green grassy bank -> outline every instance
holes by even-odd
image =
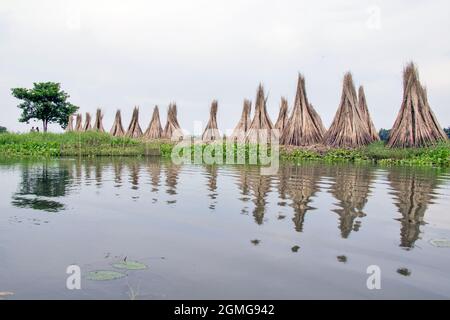
[[[73,156],[135,156],[158,155],[165,157],[170,157],[173,147],[173,143],[161,141],[149,142],[127,138],[115,138],[105,133],[87,132],[85,133],[66,133],[62,134],[46,133],[36,133],[18,134],[10,133],[0,134],[0,156],[7,157],[50,157]],[[386,165],[411,165],[449,167],[450,163],[450,146],[449,142],[426,148],[392,149],[386,148],[381,141],[362,148],[352,150],[319,148],[319,149],[282,148],[280,153],[283,160],[293,161],[316,160],[331,162],[360,162],[375,163]],[[243,151],[247,158],[253,150],[248,146],[235,146],[233,152]],[[197,145],[189,150],[194,154],[194,148],[205,148],[207,145]]]

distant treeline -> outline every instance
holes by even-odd
[[[381,128],[383,129],[380,129],[379,134],[380,140],[384,142],[387,142],[389,138],[391,130],[385,129]],[[448,138],[450,138],[450,125],[448,128],[444,128],[445,133],[447,134]]]

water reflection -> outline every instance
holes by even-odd
[[[289,205],[294,209],[294,218],[292,219],[294,223],[296,232],[302,232],[306,213],[310,210],[314,210],[315,208],[309,205],[315,195],[320,189],[318,184],[323,173],[322,166],[315,164],[306,164],[302,166],[290,165],[286,165],[280,168],[279,183],[279,192],[281,200],[289,199],[293,202]],[[280,204],[284,206],[283,200]]]
[[[434,194],[439,182],[438,174],[435,170],[419,169],[406,167],[402,168],[392,168],[387,175],[391,186],[391,193],[394,197],[394,202],[398,209],[402,217],[398,219],[401,223],[401,234],[400,246],[406,248],[413,248],[421,233],[420,227],[425,224],[424,217],[428,207],[435,198]]]
[[[17,207],[22,208],[29,208],[37,210],[41,210],[51,212],[57,212],[65,208],[64,204],[50,198],[61,198],[67,195],[69,183],[71,183],[69,172],[64,166],[57,165],[50,163],[44,163],[42,164],[25,164],[21,166],[21,178],[17,192],[13,194],[12,204]]]
[[[329,191],[338,201],[336,204],[339,208],[332,210],[339,215],[339,226],[342,238],[348,238],[352,231],[357,232],[361,226],[361,218],[365,217],[364,209],[370,194],[370,187],[373,176],[373,167],[363,166],[358,166],[343,165],[330,167],[334,170],[328,170],[328,174],[332,177],[333,182]]]
[[[152,203],[156,203],[162,196],[166,204],[173,204],[179,201],[186,203],[197,200],[188,198],[184,193],[191,185],[188,179],[197,179],[200,175],[203,186],[194,192],[209,197],[208,208],[215,211],[219,205],[218,198],[221,194],[218,177],[228,193],[230,187],[238,193],[237,199],[227,198],[224,194],[222,203],[226,205],[237,200],[241,213],[251,215],[257,225],[263,225],[269,217],[277,216],[278,221],[287,217],[291,218],[293,223],[292,229],[298,232],[304,232],[305,220],[310,212],[315,210],[323,203],[317,200],[324,192],[333,197],[334,201],[332,211],[338,215],[338,226],[342,238],[348,238],[351,234],[361,229],[362,218],[366,217],[365,206],[371,199],[375,176],[379,176],[382,181],[387,180],[387,187],[400,216],[400,247],[412,248],[421,235],[421,226],[425,224],[426,211],[435,198],[435,193],[441,181],[439,171],[413,168],[391,168],[382,170],[369,166],[341,165],[326,165],[318,163],[308,163],[300,165],[283,164],[276,176],[261,176],[257,166],[182,166],[152,158],[144,159],[101,158],[99,159],[77,159],[20,164],[20,181],[16,191],[12,196],[12,205],[19,208],[26,208],[51,212],[58,212],[65,209],[64,198],[73,193],[79,192],[83,186],[101,188],[109,185],[118,189],[116,195],[127,190],[133,190],[133,200],[146,197],[145,192],[151,192]],[[385,186],[378,183],[377,188]]]
[[[207,181],[208,196],[211,200],[209,207],[209,209],[214,210],[216,207],[218,194],[217,191],[217,183],[218,169],[217,165],[205,165]]]
[[[267,200],[268,195],[271,190],[271,184],[272,176],[259,175],[259,168],[255,167],[249,167],[249,177],[248,183],[251,197],[251,201],[254,203],[253,216],[257,224],[260,225],[264,223],[264,217],[266,212]]]

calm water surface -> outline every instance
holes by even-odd
[[[59,160],[20,162],[0,160],[0,291],[15,292],[10,298],[64,298],[162,299],[243,298],[253,299],[348,298],[450,298],[450,248],[433,246],[433,239],[450,239],[450,176],[447,170],[400,167],[390,168],[350,165],[328,165],[313,163],[299,165],[282,165],[277,176],[260,176],[258,166],[220,166],[176,165],[156,159],[100,159],[94,160],[64,159]],[[89,271],[114,269],[111,264],[126,259],[139,261],[148,265],[148,270],[128,271],[125,278],[109,281],[91,281],[84,277]],[[66,290],[66,267],[72,264],[80,265],[83,276],[81,290]],[[368,290],[366,268],[375,264],[381,268],[381,290]]]

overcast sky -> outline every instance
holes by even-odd
[[[395,120],[402,98],[402,71],[405,64],[412,59],[418,65],[422,82],[427,86],[430,103],[442,126],[450,126],[450,43],[448,39],[450,2],[446,0],[422,1],[417,0],[373,1],[227,0],[192,0],[130,1],[0,0],[0,124],[13,131],[28,131],[31,125],[17,123],[20,111],[16,106],[18,101],[9,94],[12,87],[31,87],[33,82],[50,81],[60,82],[63,89],[71,95],[70,101],[79,106],[81,112],[95,112],[96,107],[102,107],[105,113],[105,126],[109,131],[116,108],[122,109],[125,125],[129,121],[133,105],[141,109],[141,125],[145,130],[155,103],[160,107],[162,122],[166,120],[166,108],[171,101],[177,102],[182,128],[192,130],[194,121],[207,121],[211,99],[219,100],[218,122],[221,130],[233,128],[239,119],[244,97],[254,100],[258,83],[263,83],[269,96],[268,107],[271,118],[275,122],[281,96],[287,96],[291,108],[294,99],[298,72],[305,74],[308,97],[328,127],[339,104],[343,74],[352,71],[356,85],[364,84],[370,111],[376,127],[390,128]],[[51,130],[58,131],[57,126],[51,126]]]

